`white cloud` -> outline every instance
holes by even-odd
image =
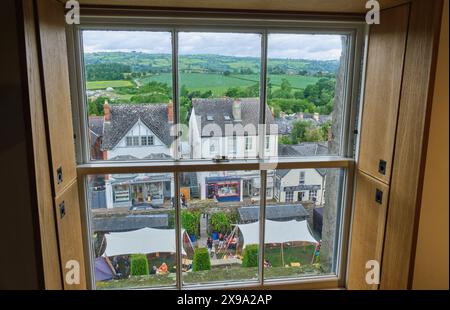
[[[179,37],[179,51],[181,55],[194,54],[217,54],[230,56],[253,57],[259,57],[261,52],[260,34],[243,33],[212,33],[180,32]],[[149,53],[171,53],[171,34],[166,32],[122,31],[85,31],[83,37],[85,52],[112,51],[137,51]],[[268,58],[315,59],[320,60],[335,59],[340,58],[342,47],[340,35],[282,34],[270,34],[268,41]]]
[[[171,34],[168,32],[155,32],[133,31],[83,31],[83,37],[84,51],[87,52],[112,51],[136,51],[150,53],[171,53]]]
[[[339,59],[342,50],[341,35],[322,35],[300,34],[269,34],[268,41],[268,58],[286,58],[309,59],[325,60],[334,59]]]

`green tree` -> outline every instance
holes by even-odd
[[[184,228],[187,232],[187,233],[191,235],[194,235],[198,238],[199,234],[200,212],[196,211],[194,211],[182,210],[181,215],[181,220],[182,228]]]
[[[281,138],[280,136],[279,143],[281,144],[288,145],[292,144],[292,140],[291,140],[290,136],[282,136]]]
[[[305,136],[307,132],[310,128],[311,127],[311,123],[307,121],[297,121],[295,122],[294,122],[291,134],[291,140],[293,144],[298,144],[305,141]]]
[[[226,233],[230,232],[231,230],[231,224],[227,215],[223,211],[219,211],[212,214],[210,220],[210,225],[212,230],[217,232]]]
[[[306,142],[317,142],[324,141],[323,131],[318,127],[311,127],[306,130],[303,141]]]
[[[103,106],[106,100],[107,101],[110,99],[107,97],[101,96],[93,100],[88,99],[88,111],[89,115],[94,116],[92,115],[102,116],[104,113]]]

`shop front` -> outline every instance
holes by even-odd
[[[206,177],[206,195],[208,199],[215,199],[219,202],[239,202],[241,199],[241,179],[234,177]]]

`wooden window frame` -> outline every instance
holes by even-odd
[[[181,250],[177,254],[177,289],[239,287],[260,287],[295,284],[303,288],[336,288],[345,286],[345,280],[352,204],[355,158],[354,148],[358,141],[354,131],[360,103],[359,93],[362,74],[363,50],[367,36],[367,25],[359,19],[322,18],[313,20],[301,19],[296,16],[291,18],[281,15],[267,17],[256,15],[249,19],[222,14],[213,18],[207,13],[184,13],[177,17],[161,18],[161,12],[150,10],[145,12],[94,10],[84,10],[80,25],[67,26],[71,82],[71,90],[74,114],[74,128],[76,133],[77,161],[77,174],[80,181],[80,202],[85,224],[84,241],[88,248],[85,254],[88,277],[87,282],[89,288],[95,288],[93,275],[92,244],[90,237],[91,219],[87,204],[87,176],[97,174],[170,172],[174,174],[175,186],[175,207],[177,222],[176,229],[181,230],[180,216],[179,175],[184,172],[207,171],[259,170],[261,182],[260,191],[261,198],[260,227],[260,249],[264,249],[264,224],[266,201],[266,179],[268,170],[276,169],[341,168],[344,172],[338,219],[339,230],[336,235],[335,254],[336,263],[334,275],[329,275],[280,279],[264,279],[263,257],[264,251],[259,251],[259,281],[233,282],[183,286],[181,282]],[[85,89],[80,31],[89,29],[144,30],[166,30],[172,33],[172,48],[173,96],[175,121],[179,124],[178,81],[177,54],[178,48],[177,32],[185,30],[249,32],[262,34],[261,72],[260,123],[265,123],[265,117],[267,70],[267,38],[269,33],[290,33],[294,34],[307,33],[348,35],[350,39],[346,62],[345,89],[344,94],[340,151],[337,156],[324,156],[297,158],[280,158],[276,160],[265,158],[265,133],[260,134],[260,140],[255,143],[262,158],[216,163],[206,160],[180,160],[177,153],[174,161],[144,161],[122,162],[92,161],[89,156],[86,131]],[[182,244],[178,233],[176,239],[178,250]],[[194,18],[196,26],[191,26]]]

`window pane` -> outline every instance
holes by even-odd
[[[186,258],[183,271],[183,284],[193,284],[258,279],[258,263],[257,246],[259,242],[259,228],[258,224],[259,208],[260,171],[229,171],[227,172],[202,172],[182,173],[180,182],[181,186],[180,193],[182,209],[182,226],[185,231],[184,246],[186,250]],[[239,227],[246,223],[252,223],[246,231],[247,235],[243,236]]]
[[[293,169],[291,170],[276,170],[268,173],[267,185],[273,184],[274,192],[273,197],[267,196],[265,236],[265,270],[264,274],[266,279],[298,277],[316,275],[335,274],[337,260],[336,256],[338,237],[338,232],[340,228],[341,196],[344,171],[340,169]]]
[[[271,112],[267,119],[268,123],[273,116],[275,125],[270,132],[276,142],[273,147],[277,149],[277,156],[284,157],[338,155],[340,151],[343,122],[345,80],[348,37],[339,35],[295,34],[268,34],[267,93],[267,103]],[[267,150],[265,156],[273,156]]]
[[[88,175],[88,207],[90,211],[92,239],[95,258],[94,266],[96,287],[100,289],[142,287],[172,286],[176,284],[176,245],[175,220],[173,202],[174,184],[173,175],[169,173],[149,174]]]
[[[206,159],[218,156],[227,156],[231,158],[254,158],[258,156],[257,136],[259,120],[259,105],[261,37],[259,34],[238,33],[219,33],[179,32],[179,73],[180,95],[180,112],[181,122],[188,126],[187,132],[183,135],[182,148],[182,158]],[[255,139],[248,149],[244,139],[244,132]],[[227,142],[233,138],[237,142]]]
[[[130,31],[95,31],[87,30],[83,33],[83,42],[86,84],[87,110],[88,114],[90,155],[92,160],[154,160],[171,159],[173,155],[171,128],[174,120],[172,100],[172,71],[171,34],[164,32]],[[147,136],[155,137],[153,143],[147,143]]]

